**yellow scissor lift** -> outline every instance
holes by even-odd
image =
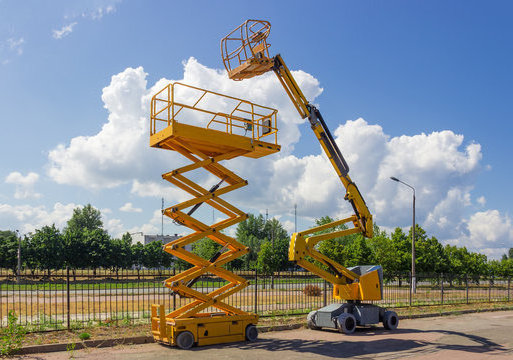
[[[165,251],[192,264],[191,268],[165,280],[164,285],[177,294],[190,300],[186,305],[168,313],[162,304],[152,304],[152,331],[154,340],[187,349],[195,344],[204,345],[256,339],[258,315],[244,311],[228,304],[226,299],[249,285],[247,280],[223,268],[225,264],[247,253],[249,249],[232,237],[225,235],[223,230],[246,219],[248,215],[225,201],[219,196],[247,185],[246,181],[219,163],[241,156],[258,158],[278,152],[281,148],[277,143],[276,110],[247,101],[176,82],[170,84],[153,96],[151,103],[150,147],[176,151],[193,163],[161,175],[163,178],[190,194],[194,198],[165,209],[163,213],[176,223],[189,227],[193,232],[163,246]],[[205,259],[187,251],[186,246],[207,237],[223,247],[213,259]],[[191,216],[203,202],[226,215],[226,219],[209,225]],[[192,287],[196,279],[209,273],[226,280],[227,284],[207,293],[203,293]],[[193,171],[202,169],[220,181],[209,190],[184,175],[189,172],[193,176]]]

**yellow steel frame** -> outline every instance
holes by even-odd
[[[267,39],[270,33],[270,22],[262,20],[247,20],[231,32],[221,40],[221,46],[223,62],[230,78],[234,80],[242,80],[262,74],[268,71],[273,70],[284,89],[302,118],[309,118],[312,129],[346,190],[345,199],[350,202],[355,212],[353,216],[301,232],[292,235],[289,250],[289,260],[293,261],[299,265],[325,279],[334,285],[334,298],[349,300],[381,300],[381,285],[377,271],[361,275],[356,274],[343,266],[321,254],[315,249],[315,245],[322,241],[360,232],[367,237],[373,237],[373,226],[372,215],[356,185],[351,179],[348,173],[336,161],[338,147],[332,142],[331,135],[325,125],[317,109],[309,103],[280,55],[270,57]],[[340,225],[349,223],[354,227],[345,230],[328,232],[321,235],[312,235],[318,232],[334,228]],[[326,271],[315,263],[315,260],[329,267],[335,274]],[[337,151],[333,152],[334,146]]]
[[[193,299],[187,304],[166,314],[163,305],[152,305],[152,332],[156,340],[174,345],[180,332],[190,331],[198,345],[203,345],[244,340],[246,326],[257,323],[259,317],[230,305],[225,301],[232,295],[248,286],[247,280],[223,268],[225,264],[247,253],[249,249],[233,238],[224,234],[223,230],[246,219],[248,215],[221,198],[225,194],[245,186],[249,183],[219,163],[242,155],[256,158],[277,152],[281,148],[277,145],[276,110],[231,97],[176,82],[165,87],[152,98],[151,113],[150,146],[176,151],[192,162],[162,175],[164,179],[190,194],[192,198],[165,209],[163,214],[194,231],[163,246],[165,251],[193,265],[192,267],[164,281],[164,285],[175,293]],[[224,252],[214,260],[202,258],[187,250],[186,246],[206,237],[221,245]],[[185,210],[203,202],[226,216],[223,220],[209,225],[193,217]],[[202,169],[223,181],[224,185],[214,190],[208,190],[186,177],[187,172]],[[190,281],[208,273],[226,280],[227,284],[207,293],[203,293],[191,287]],[[207,114],[202,123],[195,122],[197,126],[182,124],[186,119],[186,110],[193,111],[188,114]],[[211,108],[228,101],[232,101],[233,108],[220,112]],[[243,135],[234,134],[239,126],[252,131]],[[217,130],[211,128],[216,122],[223,125]],[[176,88],[184,88],[186,92],[179,92]],[[213,97],[206,102],[207,95]],[[273,142],[265,142],[261,140],[269,139]]]

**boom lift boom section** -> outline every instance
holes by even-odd
[[[320,112],[313,104],[309,103],[282,58],[279,54],[271,58],[268,50],[271,45],[266,42],[270,32],[270,23],[262,20],[247,20],[221,40],[221,48],[224,64],[230,78],[238,81],[256,76],[272,70],[275,74],[295,107],[302,118],[307,118],[322,148],[336,172],[346,191],[344,199],[350,202],[355,214],[350,217],[294,234],[292,236],[289,249],[289,260],[293,261],[299,265],[325,279],[334,285],[334,295],[335,299],[356,300],[382,300],[381,269],[369,271],[372,267],[353,269],[353,271],[330,259],[315,249],[315,245],[322,241],[351,234],[360,233],[366,237],[373,237],[373,227],[372,216],[358,188],[348,175],[349,167],[326,124]],[[352,228],[320,234],[315,234],[347,223],[352,223]],[[327,271],[310,260],[315,260],[327,266],[331,271]]]

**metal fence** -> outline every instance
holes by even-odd
[[[13,310],[18,317],[18,321],[32,331],[79,328],[96,324],[149,322],[151,304],[164,304],[167,309],[176,309],[192,300],[174,295],[161,282],[175,274],[175,270],[125,270],[113,271],[103,270],[63,270],[47,272],[25,270],[17,276],[7,270],[0,270],[0,327],[6,327],[8,312]],[[443,274],[417,275],[416,292],[412,292],[411,277],[407,274],[389,276],[384,279],[383,300],[374,303],[390,307],[477,303],[482,302],[511,302],[511,279],[491,276],[458,276]],[[233,306],[265,316],[303,314],[333,302],[332,285],[305,271],[279,272],[272,276],[259,274],[255,271],[242,271],[237,274],[250,280],[250,286],[229,297],[226,302]],[[223,285],[223,279],[204,276],[194,285],[199,291],[208,292]]]

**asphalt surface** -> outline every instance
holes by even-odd
[[[468,360],[477,359],[513,359],[513,311],[505,311],[408,320],[401,321],[396,331],[386,331],[382,327],[360,328],[352,335],[345,335],[329,330],[317,331],[301,329],[260,334],[259,339],[253,343],[238,343],[201,347],[196,347],[190,350],[182,350],[158,344],[133,345],[99,349],[87,349],[78,351],[30,355],[19,357],[26,360],[45,359],[53,360],[69,359],[71,355],[76,359],[149,359],[154,360],[178,358],[182,360],[221,359],[242,359],[246,360],[261,359],[271,360],[276,359],[327,359],[334,358],[357,359],[449,359],[453,360],[462,359]]]

